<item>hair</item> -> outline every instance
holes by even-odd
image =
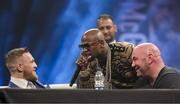
[[[103,14],[99,16],[98,19],[98,20],[103,19],[109,19],[113,20],[111,16],[107,14]]]
[[[99,25],[99,21],[102,20],[107,20],[108,19],[112,20],[113,23],[113,20],[111,16],[107,14],[103,14],[98,17],[97,25]]]
[[[25,53],[28,53],[30,51],[26,48],[17,48],[10,50],[6,55],[5,57],[6,63],[7,68],[10,70],[12,70],[13,66],[12,68],[12,64],[14,64],[17,60],[19,58]]]

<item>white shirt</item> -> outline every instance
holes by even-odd
[[[9,80],[18,86],[18,87],[23,88],[30,89],[33,88],[28,85],[28,81],[24,79],[20,78],[11,77],[11,80]]]

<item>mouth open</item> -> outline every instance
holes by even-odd
[[[135,66],[135,71],[139,71],[139,68],[141,67]]]
[[[137,74],[137,76],[142,76],[142,74],[140,70],[140,67],[136,66],[135,69],[135,70]]]

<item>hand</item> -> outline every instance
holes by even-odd
[[[76,64],[77,64],[83,69],[87,68],[89,61],[90,56],[85,56],[81,54],[79,58],[77,59]]]

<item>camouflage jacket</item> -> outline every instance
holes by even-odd
[[[111,53],[111,78],[112,88],[117,89],[129,88],[133,88],[137,79],[136,73],[131,66],[132,62],[131,55],[132,55],[133,47],[134,47],[133,44],[125,42],[115,42],[117,43],[113,43],[109,44],[110,49]],[[78,81],[77,79],[77,84],[78,88],[94,88],[94,78],[96,71],[96,67],[94,61],[92,61],[91,63],[90,61],[88,68],[85,70],[81,70],[79,74]],[[101,67],[104,71],[103,73],[105,73],[105,66],[107,66],[105,65],[102,67]]]

